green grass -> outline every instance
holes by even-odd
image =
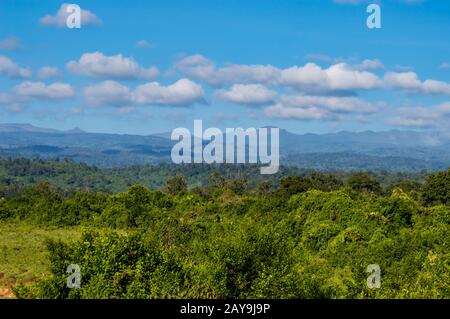
[[[65,242],[69,242],[78,239],[81,233],[81,227],[40,227],[23,222],[0,222],[0,287],[8,287],[20,283],[27,283],[41,279],[49,275],[47,255],[45,244],[45,239],[59,239]]]

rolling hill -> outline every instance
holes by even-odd
[[[281,164],[324,170],[342,169],[347,170],[431,171],[445,169],[450,166],[450,138],[435,132],[400,131],[396,130],[380,132],[367,131],[363,132],[349,132],[345,131],[329,134],[296,134],[280,129],[280,148]],[[137,135],[94,133],[85,132],[77,128],[66,131],[36,127],[29,124],[0,124],[0,156],[6,157],[47,158],[66,158],[104,168],[145,164],[170,163],[170,152],[175,142],[170,140],[168,133],[148,135]]]

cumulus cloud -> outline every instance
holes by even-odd
[[[284,96],[280,99],[283,105],[289,107],[297,107],[301,108],[308,107],[317,107],[325,109],[331,112],[342,113],[348,113],[352,112],[359,113],[373,113],[379,110],[381,106],[379,103],[375,104],[366,101],[356,97],[347,97],[325,96],[315,96],[295,95],[293,96]]]
[[[68,84],[62,83],[55,83],[48,85],[42,82],[34,82],[26,81],[14,87],[12,91],[16,96],[27,98],[38,99],[50,99],[48,100],[62,99],[74,96],[74,91],[72,87]]]
[[[188,105],[203,101],[205,94],[202,87],[189,79],[181,79],[171,85],[167,86],[163,86],[156,82],[144,84],[137,87],[132,94],[132,98],[135,103],[141,105],[149,105],[153,104],[162,105]]]
[[[417,74],[413,72],[405,72],[401,73],[389,72],[385,74],[384,78],[386,85],[390,87],[407,91],[413,93],[436,94],[450,95],[450,83],[428,79],[430,80],[420,81]]]
[[[198,54],[183,58],[175,64],[175,69],[183,72],[186,76],[203,81],[213,86],[220,86],[238,83],[242,84],[261,83],[273,83],[279,76],[280,70],[270,65],[242,65],[230,64],[220,68],[217,67],[214,62]]]
[[[414,128],[429,128],[433,127],[435,123],[434,120],[426,118],[416,118],[406,117],[396,116],[398,117],[393,117],[388,119],[386,122],[391,125],[396,126]]]
[[[242,65],[230,64],[222,67],[218,67],[210,60],[201,55],[195,55],[184,58],[175,64],[175,69],[181,71],[189,77],[203,81],[214,86],[221,86],[231,84],[250,84],[283,85],[292,87],[300,91],[316,91],[320,90],[325,91],[372,89],[381,86],[382,82],[375,74],[365,71],[357,69],[345,63],[339,63],[324,69],[313,63],[308,63],[304,66],[295,66],[285,69],[280,69],[270,65]],[[380,63],[375,61],[367,60],[360,67],[370,68],[380,67]]]
[[[352,65],[353,68],[359,70],[382,70],[384,69],[384,65],[383,64],[380,60],[376,59],[372,60],[370,59],[366,59],[359,63]]]
[[[334,91],[345,90],[372,89],[380,87],[382,82],[375,74],[365,71],[360,71],[352,68],[348,65],[344,63],[340,63],[333,65],[326,69],[323,69],[319,66],[313,63],[307,63],[305,66],[301,67],[296,66],[283,70],[281,76],[280,83],[286,85],[291,86],[301,91],[315,90]]]
[[[17,38],[13,37],[9,37],[2,40],[0,40],[0,50],[14,50],[20,48],[21,48],[22,45],[20,40]]]
[[[45,79],[56,78],[60,76],[60,73],[58,68],[45,66],[45,67],[40,68],[38,72],[38,77],[41,79]]]
[[[332,64],[345,63],[349,67],[356,70],[384,70],[384,64],[380,60],[376,59],[365,59],[360,62],[355,62],[355,58],[346,58],[334,57],[327,55],[318,53],[309,54],[305,55],[305,58],[312,61],[318,61]]]
[[[60,101],[72,97],[75,93],[73,88],[69,84],[61,83],[54,83],[47,85],[42,82],[36,82],[26,81],[16,86],[6,93],[0,93],[0,105],[5,106],[9,111],[16,112],[20,112],[29,103],[35,101]]]
[[[366,101],[356,96],[356,91],[383,88],[388,85],[402,90],[409,89],[417,90],[422,86],[421,92],[431,93],[446,92],[446,83],[432,80],[428,80],[422,83],[416,79],[397,77],[388,74],[382,78],[369,70],[385,70],[382,62],[376,59],[365,59],[358,63],[344,62],[339,62],[326,67],[322,67],[314,63],[308,63],[302,66],[295,66],[284,68],[278,68],[271,65],[243,65],[229,64],[219,67],[212,61],[201,55],[192,55],[182,59],[175,64],[175,69],[190,77],[203,81],[215,87],[231,85],[229,89],[220,89],[216,91],[215,96],[229,102],[246,105],[258,105],[273,104],[265,109],[265,114],[270,117],[289,119],[316,120],[338,120],[349,114],[360,115],[378,112],[385,107],[384,103]],[[298,94],[277,96],[282,92],[293,92]]]
[[[228,90],[220,90],[216,92],[216,96],[223,100],[234,103],[248,105],[261,105],[269,103],[273,103],[277,93],[271,90],[260,84],[235,84]]]
[[[413,71],[414,69],[414,67],[406,65],[404,65],[396,64],[395,66],[394,64],[394,69],[400,72],[406,72]]]
[[[359,114],[367,114],[376,112],[381,109],[383,103],[371,103],[356,97],[316,96],[304,95],[291,95],[289,96],[282,96],[278,102],[274,105],[269,107],[265,110],[265,114],[270,117],[286,119],[317,120],[336,120],[340,118],[342,114],[354,113]]]
[[[20,67],[6,56],[0,56],[0,76],[6,76],[10,78],[27,78],[31,76],[31,72],[29,69]]]
[[[414,128],[424,128],[441,127],[448,130],[448,123],[450,119],[450,102],[446,102],[441,104],[429,107],[402,107],[397,110],[395,115],[387,119],[386,122],[391,125],[398,126]]]
[[[40,23],[45,26],[66,27],[67,23],[67,19],[71,12],[72,11],[67,12],[68,6],[71,4],[64,3],[54,15],[46,15],[40,19]],[[95,14],[90,11],[81,8],[81,26],[92,25],[97,25],[102,24],[100,20]]]
[[[159,74],[157,67],[144,68],[139,65],[134,59],[125,57],[121,54],[110,56],[106,56],[100,52],[94,52],[92,53],[86,53],[82,55],[78,61],[71,61],[67,63],[67,68],[75,74],[83,75],[96,78],[119,79],[127,80],[146,79],[156,78]]]
[[[392,87],[397,88],[414,91],[420,90],[422,83],[418,79],[417,73],[411,72],[405,72],[399,73],[389,72],[385,74],[384,78],[387,85]]]
[[[138,86],[133,90],[115,81],[105,81],[95,85],[88,86],[84,91],[85,100],[91,105],[96,106],[132,106],[153,105],[186,106],[204,102],[205,93],[202,87],[191,80],[185,79],[181,79],[171,85],[165,86],[157,82],[146,83]]]
[[[87,86],[84,90],[84,95],[86,100],[90,105],[95,106],[101,106],[105,105],[112,106],[122,106],[131,103],[131,99],[130,90],[125,86],[115,81],[107,80],[109,81],[104,81],[98,84]]]
[[[332,113],[326,110],[316,107],[287,107],[280,104],[275,104],[265,110],[265,113],[268,117],[286,119],[312,120],[320,120],[329,119],[333,118]]]

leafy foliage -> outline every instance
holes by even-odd
[[[423,197],[425,204],[450,204],[450,169],[446,172],[440,172],[429,176],[424,187]]]
[[[240,180],[235,186],[240,188],[254,187],[262,183],[278,186],[283,178],[297,176],[310,178],[313,185],[321,184],[322,190],[328,191],[339,188],[345,178],[353,173],[345,171],[333,171],[321,172],[303,168],[287,166],[281,166],[279,172],[274,175],[261,175],[259,166],[251,164],[223,164],[219,165],[197,164],[190,164],[180,165],[170,164],[131,166],[118,168],[102,169],[66,159],[60,160],[24,159],[25,158],[9,159],[0,158],[0,197],[10,198],[15,196],[22,191],[24,187],[32,186],[39,182],[48,181],[53,185],[67,193],[72,193],[76,191],[89,191],[107,193],[116,193],[126,191],[128,187],[136,184],[143,185],[149,188],[162,188],[170,178],[178,176],[185,176],[188,188],[211,186],[221,187],[232,180],[236,182]],[[370,175],[384,187],[406,182],[421,184],[429,175],[425,172],[396,172],[378,171]]]
[[[23,298],[450,298],[450,207],[445,196],[447,172],[431,176],[424,188],[397,185],[383,190],[378,182],[369,174],[353,174],[345,182],[333,175],[319,173],[282,178],[279,186],[268,184],[250,187],[245,177],[226,178],[219,173],[211,174],[208,184],[188,190],[185,178],[180,175],[168,181],[163,191],[136,184],[124,192],[115,194],[81,191],[66,193],[48,183],[39,183],[9,198],[0,200],[0,220],[23,220],[38,225],[82,225],[85,229],[81,238],[71,242],[55,240],[48,241],[50,276],[32,285],[20,286],[15,289],[16,296]],[[368,289],[366,267],[371,264],[379,264],[382,270],[381,289]],[[66,284],[68,276],[66,269],[69,264],[80,265],[82,279],[80,288],[69,289]]]

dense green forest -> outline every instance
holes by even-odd
[[[2,189],[5,194],[0,200],[0,224],[3,234],[16,231],[25,224],[29,235],[35,229],[59,229],[58,239],[46,239],[45,274],[11,286],[17,298],[450,298],[450,170],[425,176],[413,175],[412,181],[405,175],[373,175],[362,172],[330,174],[309,171],[295,172],[287,168],[273,180],[248,180],[253,168],[225,168],[208,170],[168,166],[135,168],[105,171],[68,161],[4,160],[0,166]],[[372,263],[381,267],[381,288],[368,289],[366,268]],[[81,288],[68,289],[66,268],[72,264],[79,265],[81,272]],[[5,251],[3,267],[18,253],[2,243]],[[115,192],[129,185],[127,191]],[[393,183],[380,183],[380,178]]]
[[[7,197],[15,194],[23,188],[44,181],[48,181],[54,186],[67,192],[78,190],[112,193],[124,192],[132,185],[139,184],[151,188],[162,188],[168,179],[180,174],[186,177],[189,188],[207,185],[210,177],[215,172],[228,179],[244,178],[250,187],[254,187],[263,182],[268,182],[274,187],[278,186],[282,178],[289,176],[310,176],[318,171],[290,166],[281,166],[279,172],[274,175],[261,175],[259,166],[249,164],[243,165],[223,164],[219,165],[197,164],[176,165],[172,164],[147,165],[118,168],[103,169],[66,159],[58,160],[0,158],[0,196]],[[404,182],[423,183],[430,173],[424,172],[400,172],[378,171],[369,173],[385,188]],[[339,179],[345,179],[353,172],[345,171],[328,171]]]

